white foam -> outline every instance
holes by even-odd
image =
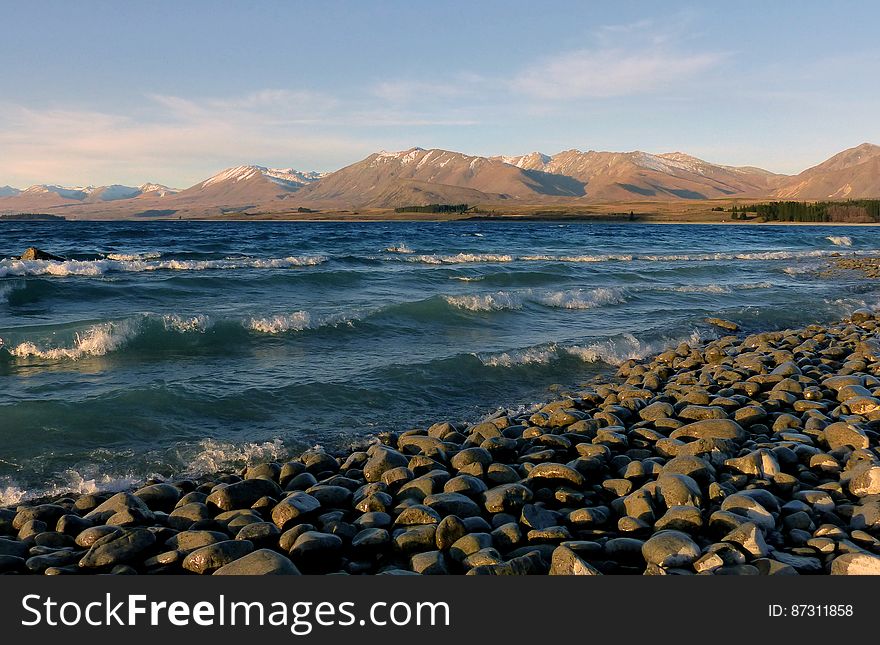
[[[579,345],[561,346],[554,343],[488,355],[475,355],[484,365],[492,367],[511,367],[524,365],[547,364],[568,355],[589,363],[603,362],[610,365],[618,366],[629,360],[640,360],[658,353],[669,347],[675,347],[683,341],[695,346],[705,339],[697,329],[683,338],[665,337],[650,341],[642,340],[629,333],[617,337],[609,338],[587,345]]]
[[[162,254],[159,252],[145,252],[143,253],[133,253],[129,254],[123,253],[112,253],[106,254],[106,258],[110,260],[121,261],[140,261],[160,258]]]
[[[491,293],[444,296],[445,301],[452,306],[473,311],[493,311],[522,309],[524,302],[532,302],[546,307],[583,310],[625,302],[622,291],[601,287],[594,289],[583,289],[538,291],[531,289],[517,293],[505,291]]]
[[[255,332],[270,334],[277,334],[292,331],[300,331],[310,328],[312,324],[312,318],[308,311],[297,311],[291,314],[283,314],[261,318],[251,318],[245,321],[245,327]]]
[[[65,470],[56,477],[57,481],[48,486],[40,488],[28,488],[8,479],[0,483],[0,507],[13,506],[29,500],[53,497],[69,494],[76,495],[130,490],[142,485],[149,479],[162,479],[158,474],[136,475],[132,473],[118,474],[93,474],[100,467],[96,465]],[[250,442],[239,444],[211,439],[202,439],[195,448],[195,454],[185,449],[179,450],[179,458],[185,465],[179,474],[184,477],[197,477],[211,474],[234,467],[274,461],[285,458],[289,453],[280,439],[262,442]]]
[[[197,476],[214,473],[228,468],[232,465],[246,465],[276,461],[284,457],[287,452],[283,443],[280,439],[263,442],[249,442],[242,444],[231,443],[209,438],[200,441],[198,445],[198,452],[194,455],[186,455],[187,468],[185,472],[186,476]]]
[[[494,311],[518,309],[522,308],[522,300],[518,295],[507,292],[498,292],[493,294],[471,295],[447,296],[443,297],[447,303],[455,307],[472,311]]]
[[[96,277],[112,272],[185,271],[197,271],[254,268],[264,269],[273,268],[288,268],[317,265],[327,260],[322,256],[292,256],[281,258],[230,258],[219,260],[116,260],[112,259],[96,260],[68,260],[64,261],[0,259],[0,277],[44,275],[59,276],[79,276]]]
[[[554,261],[570,263],[595,263],[613,261],[632,261],[634,256],[626,254],[604,254],[594,255],[590,254],[576,255],[567,255],[559,256],[542,254],[544,255],[527,255],[517,258],[523,261]]]
[[[549,345],[536,347],[488,355],[476,355],[479,360],[486,366],[493,367],[511,367],[524,365],[547,364],[559,358],[556,344]]]
[[[207,331],[212,325],[212,321],[208,316],[201,314],[193,316],[182,316],[175,314],[163,315],[164,328],[169,331],[173,331],[181,333],[188,333],[192,332],[203,333]]]
[[[385,251],[390,253],[409,254],[413,254],[414,250],[412,249],[404,243],[401,243],[396,245],[390,246],[385,249]]]
[[[826,240],[830,241],[833,245],[838,246],[843,246],[848,247],[852,246],[853,242],[851,238],[847,236],[836,236],[832,235],[826,237]]]
[[[73,345],[69,347],[41,347],[30,341],[23,342],[13,347],[8,348],[9,355],[22,359],[35,358],[52,361],[65,360],[71,360],[75,361],[83,358],[102,356],[117,349],[131,340],[138,332],[138,326],[129,321],[99,323],[90,327],[84,331],[75,333]]]
[[[697,293],[720,294],[730,293],[731,291],[730,287],[724,285],[711,284],[707,285],[684,285],[665,287],[658,287],[658,290],[663,291],[669,291],[681,293]]]
[[[629,333],[624,334],[618,337],[604,340],[585,346],[572,346],[564,348],[566,352],[588,363],[603,362],[614,366],[618,366],[629,360],[639,360],[660,352],[666,348],[675,346],[682,342],[687,342],[693,345],[699,344],[704,339],[698,330],[694,330],[689,336],[683,339],[674,339],[666,338],[653,341],[644,341]]]
[[[452,255],[413,255],[407,258],[408,261],[434,265],[447,264],[478,263],[502,263],[511,262],[514,260],[513,256],[506,254],[478,253],[460,253]]]
[[[101,492],[117,492],[134,488],[151,477],[140,477],[129,474],[120,476],[98,475],[93,477],[82,473],[75,469],[68,469],[60,474],[59,481],[43,488],[25,488],[13,482],[6,482],[0,489],[0,507],[17,505],[30,500],[56,497],[69,494],[76,495],[91,494]]]
[[[626,301],[619,290],[602,287],[590,290],[579,289],[547,292],[541,293],[530,292],[530,298],[536,302],[547,307],[584,310],[612,304],[619,304]]]
[[[482,276],[473,277],[465,276],[454,276],[450,279],[466,282],[471,282],[480,281],[485,278]]]

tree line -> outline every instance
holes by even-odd
[[[732,207],[731,211],[733,220],[762,219],[766,221],[795,222],[812,222],[816,223],[829,222],[865,223],[880,222],[880,199],[856,199],[858,200],[805,202],[795,201],[778,201]]]
[[[417,213],[463,213],[469,210],[469,204],[431,204],[418,206],[414,205],[395,208],[395,213],[406,213],[410,212]]]

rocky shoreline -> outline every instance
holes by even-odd
[[[426,429],[380,435],[374,444],[340,454],[312,450],[287,463],[267,463],[200,481],[156,482],[132,492],[61,499],[0,510],[0,573],[63,574],[456,574],[485,575],[711,574],[758,575],[813,574],[880,574],[880,319],[861,309],[839,324],[742,336],[729,335],[697,347],[685,344],[645,360],[625,363],[611,383],[595,382],[529,413],[502,413],[470,427],[440,422]]]

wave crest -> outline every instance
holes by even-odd
[[[291,256],[283,258],[232,258],[213,260],[182,260],[178,259],[162,260],[118,260],[114,259],[90,260],[67,260],[63,261],[45,260],[28,260],[8,259],[0,260],[0,277],[49,275],[62,277],[69,276],[97,277],[113,272],[187,271],[225,270],[251,268],[263,269],[314,266],[326,261],[325,256]]]
[[[404,243],[398,243],[400,244],[390,246],[384,249],[387,253],[409,254],[413,254],[415,251]]]
[[[136,253],[108,253],[105,257],[110,260],[121,261],[140,261],[161,258],[162,253],[155,251],[150,252]]]
[[[476,263],[484,262],[487,263],[504,263],[514,261],[514,257],[507,254],[485,253],[459,253],[452,255],[432,255],[424,254],[407,257],[407,261],[434,265],[449,264]]]
[[[36,358],[53,361],[64,360],[71,360],[75,361],[85,357],[93,357],[102,356],[119,348],[136,336],[138,332],[136,326],[127,321],[101,323],[90,327],[83,331],[75,333],[73,345],[69,347],[41,347],[31,341],[26,341],[6,349],[12,357],[23,359]]]
[[[496,354],[484,355],[475,355],[485,366],[492,367],[512,367],[526,365],[543,364],[547,364],[559,358],[557,345],[553,344],[519,350],[513,350]]]
[[[853,242],[849,236],[837,236],[831,235],[824,238],[836,246],[841,246],[848,247],[852,246]]]
[[[619,304],[626,301],[619,290],[601,287],[590,290],[579,289],[547,292],[542,294],[531,293],[532,299],[539,304],[549,307],[557,308],[585,310],[612,304]]]
[[[261,318],[252,318],[245,321],[245,327],[250,330],[255,332],[271,334],[277,334],[292,331],[300,331],[310,328],[312,323],[312,318],[308,311],[298,311],[291,314],[282,314]]]
[[[457,308],[473,311],[494,311],[518,309],[522,308],[522,300],[518,295],[507,292],[499,292],[492,294],[448,296],[444,296],[444,300],[450,305]]]

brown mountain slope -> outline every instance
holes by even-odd
[[[4,186],[0,194],[0,213],[42,212],[76,218],[173,217],[207,217],[242,211],[281,213],[305,206],[326,210],[357,208],[387,208],[434,203],[507,204],[522,206],[567,203],[576,205],[592,202],[676,201],[737,197],[760,199],[835,199],[880,197],[880,146],[864,144],[835,155],[828,160],[793,177],[774,174],[757,168],[716,165],[682,153],[651,154],[637,151],[625,153],[568,150],[552,156],[536,153],[515,157],[481,157],[437,149],[414,148],[396,153],[380,152],[328,175],[252,166],[232,167],[181,192],[150,183],[136,188],[119,185],[73,188],[41,184],[22,191]]]
[[[519,157],[504,157],[498,158],[518,167],[569,176],[584,183],[587,197],[596,200],[630,200],[641,197],[648,199],[700,199],[724,197],[735,195],[764,195],[780,181],[780,176],[757,168],[742,168],[718,165],[678,152],[655,155],[639,151],[624,153],[568,150],[549,157],[540,153],[533,153]]]
[[[321,176],[316,173],[303,173],[290,169],[280,170],[248,165],[226,169],[206,180],[184,190],[163,202],[165,208],[186,208],[195,205],[239,207],[250,206],[285,199],[306,185],[317,180]]]
[[[296,202],[319,204],[340,204],[357,207],[390,207],[426,203],[425,199],[448,202],[453,201],[495,201],[507,199],[524,199],[540,197],[575,197],[584,195],[582,183],[568,177],[537,171],[517,168],[498,160],[435,149],[413,148],[405,151],[391,153],[381,152],[333,173],[301,191],[297,196]]]
[[[837,154],[820,164],[806,170],[798,175],[786,179],[774,194],[778,198],[799,200],[808,199],[841,199],[874,198],[880,197],[880,146],[865,143]]]

